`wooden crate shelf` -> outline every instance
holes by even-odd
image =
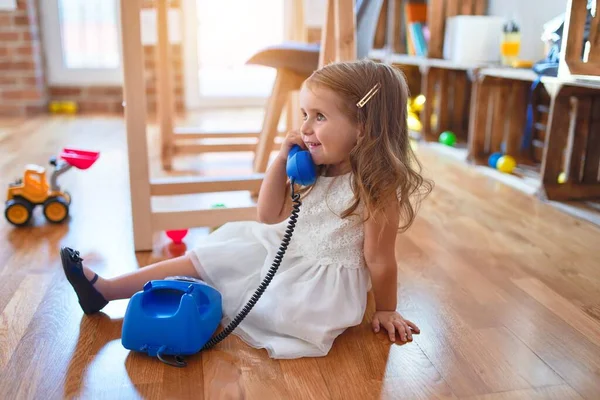
[[[549,78],[542,80],[552,98],[547,135],[542,166],[540,195],[545,198],[558,201],[600,199],[600,84],[593,84],[577,82],[566,82],[562,80]],[[565,173],[566,182],[559,184],[558,179],[561,173]]]
[[[536,74],[528,70],[518,70],[507,68],[491,68],[475,71],[472,92],[473,99],[471,103],[468,148],[468,159],[478,164],[486,164],[488,158],[492,153],[499,152],[513,156],[519,164],[539,166],[542,161],[550,98],[543,85],[538,85],[535,91],[531,92],[532,84],[538,78]],[[532,108],[532,123],[530,137],[525,137],[526,131],[527,115],[530,96]]]

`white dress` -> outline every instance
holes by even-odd
[[[281,264],[272,281],[254,307],[233,332],[253,348],[265,348],[271,358],[294,358],[310,356],[325,356],[329,351],[335,338],[347,328],[361,323],[366,307],[367,293],[371,286],[370,275],[365,265],[363,251],[364,231],[361,219],[353,216],[345,219],[338,217],[351,203],[350,173],[339,177],[319,177],[311,192],[302,199],[298,220],[290,243]],[[249,221],[225,224],[206,238],[189,253],[201,278],[220,292],[223,299],[223,324],[228,325],[252,296],[269,270],[279,249],[288,221],[273,225]],[[361,214],[362,208],[358,207],[357,214]]]

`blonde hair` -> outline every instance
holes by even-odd
[[[314,72],[305,82],[306,87],[319,87],[331,90],[340,98],[339,108],[353,123],[357,124],[361,133],[357,143],[350,153],[350,161],[352,172],[352,188],[354,195],[352,205],[341,214],[342,218],[346,218],[355,212],[361,202],[364,204],[367,219],[372,217],[379,218],[390,201],[395,201],[400,214],[400,231],[408,230],[414,220],[419,201],[433,190],[433,182],[425,179],[421,176],[421,166],[411,147],[407,123],[407,101],[409,94],[408,87],[403,73],[396,68],[369,60],[360,60],[351,62],[339,62],[330,64]],[[361,107],[356,104],[377,85],[381,85],[374,95]]]

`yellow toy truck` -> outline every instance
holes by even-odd
[[[17,180],[9,185],[5,207],[5,218],[12,224],[16,226],[26,226],[31,219],[35,207],[39,205],[43,206],[43,213],[47,221],[54,223],[60,223],[67,219],[72,198],[68,192],[62,191],[57,181],[59,176],[73,167],[84,170],[93,165],[99,156],[99,152],[86,151],[69,148],[64,148],[60,156],[62,160],[52,157],[48,163],[54,168],[48,182],[45,168],[37,165],[26,165],[23,178]]]

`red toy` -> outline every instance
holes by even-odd
[[[182,229],[184,230],[169,230],[165,232],[167,236],[168,237],[176,244],[181,244],[184,237],[187,235],[188,231],[187,229]]]
[[[61,154],[61,158],[71,165],[79,169],[83,170],[87,169],[94,164],[99,157],[100,153],[69,148],[65,148]]]

